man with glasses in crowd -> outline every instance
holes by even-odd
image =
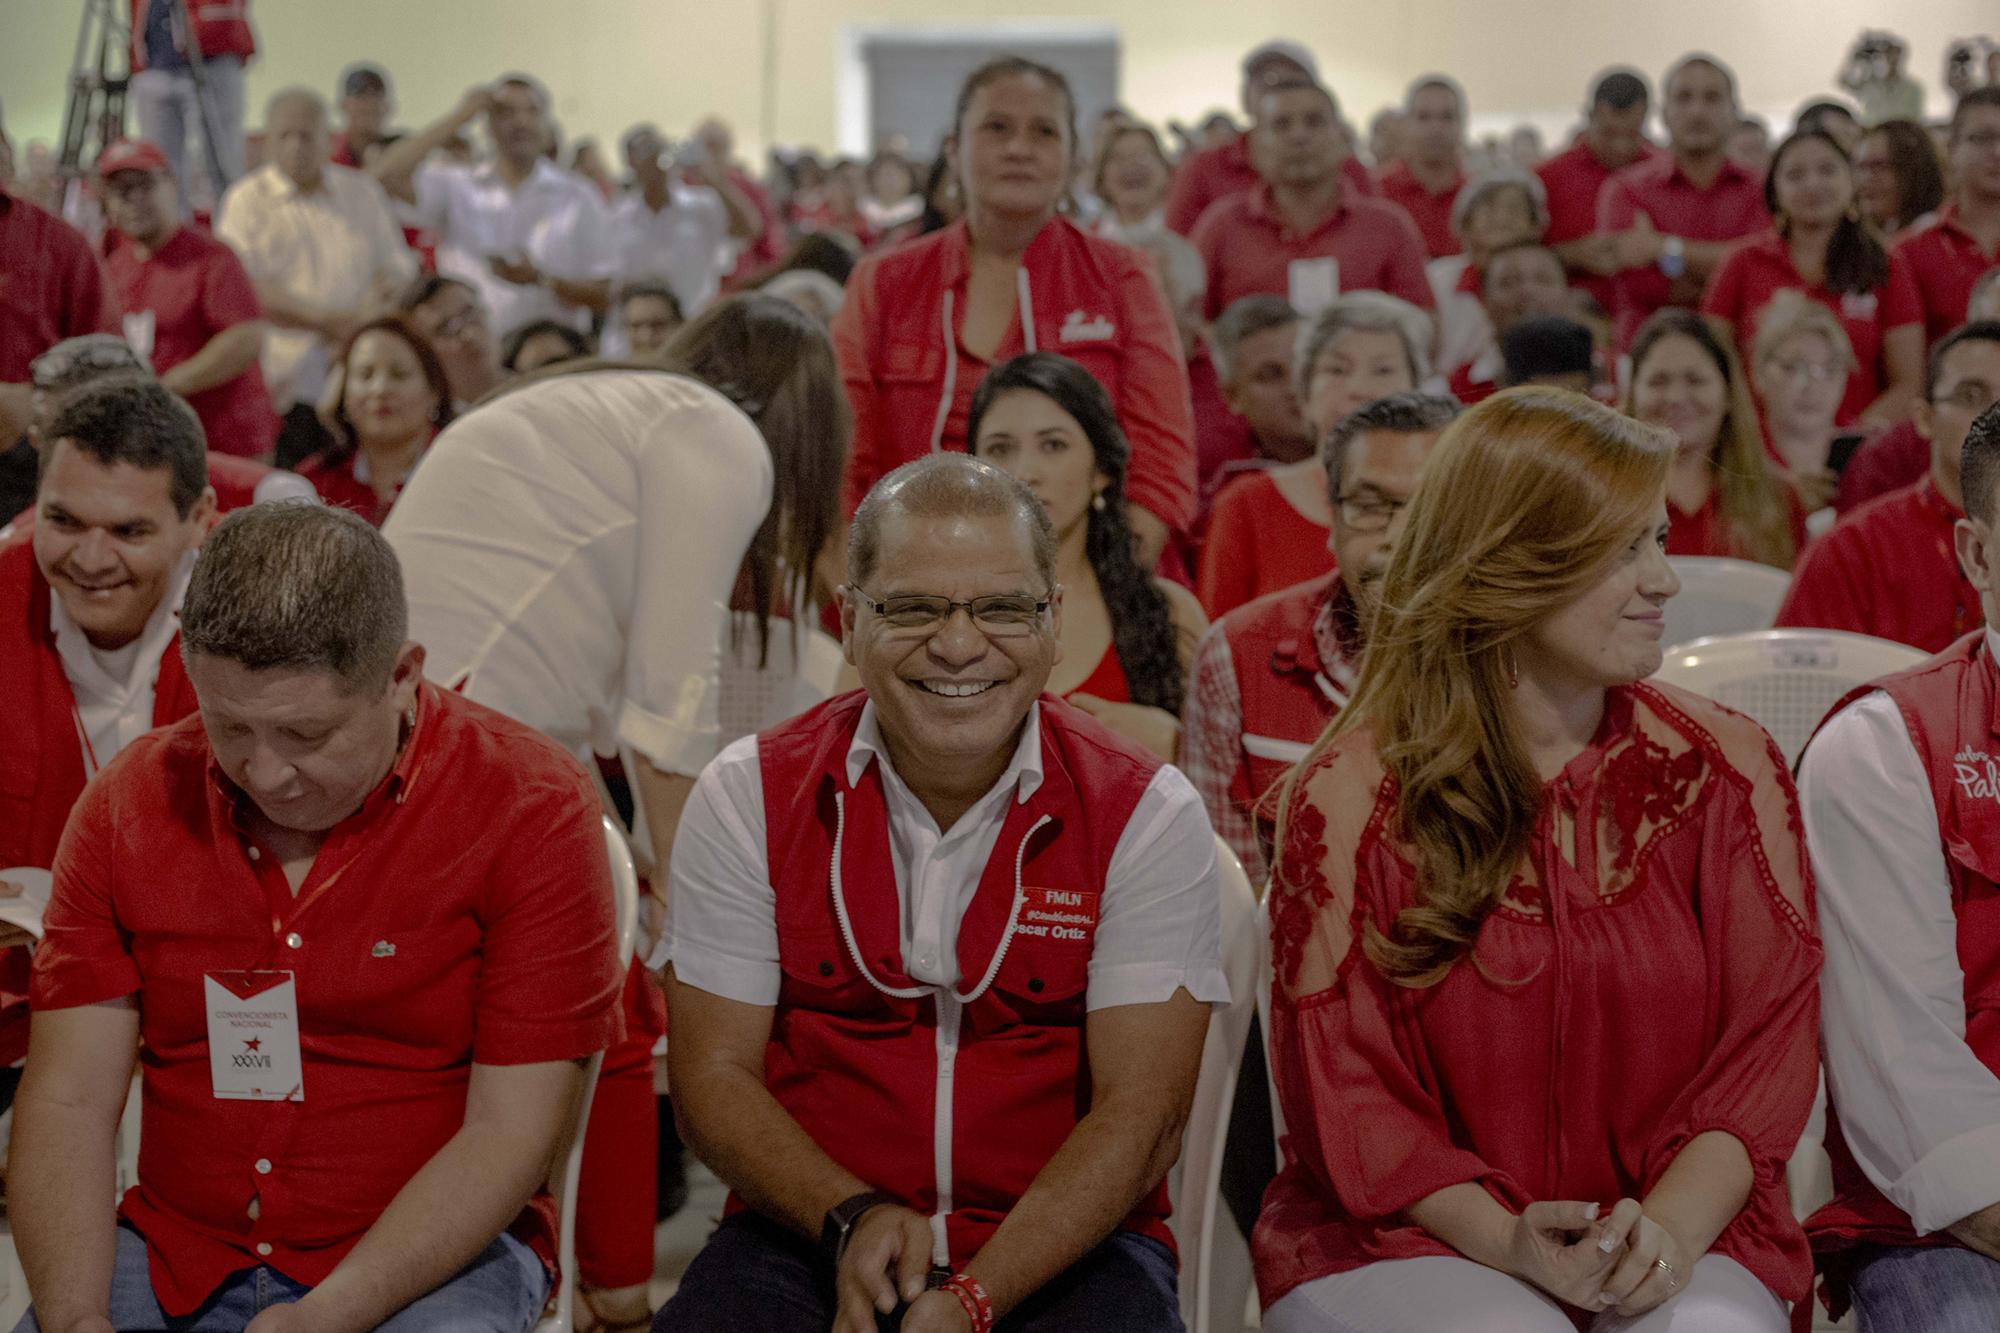
[[[1847,630],[1910,644],[1927,653],[1941,652],[1984,621],[1979,597],[1954,556],[1953,530],[1965,515],[1960,472],[1961,451],[1973,421],[2000,396],[2000,322],[1984,321],[1965,325],[1940,341],[1931,358],[1924,399],[1915,406],[1915,426],[1931,445],[1930,470],[1915,482],[1857,507],[1806,552],[1776,619],[1777,625]]]
[[[655,1330],[862,1329],[904,1306],[903,1330],[988,1329],[1003,1315],[1019,1330],[1179,1328],[1164,1189],[1195,1082],[1210,1004],[1228,999],[1220,967],[1216,863],[1210,831],[1187,779],[1042,691],[1059,654],[1062,589],[1053,581],[1053,533],[1041,504],[1014,479],[962,454],[932,454],[879,480],[855,513],[840,604],[846,652],[864,687],[726,748],[702,775],[683,815],[673,854],[669,925],[672,1086],[688,1145],[735,1189],[728,1215],[656,1322]]]

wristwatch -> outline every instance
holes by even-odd
[[[875,1190],[852,1195],[826,1212],[819,1243],[821,1253],[830,1264],[837,1265],[844,1250],[853,1228],[863,1214],[876,1206],[896,1202],[893,1196]]]
[[[1662,242],[1658,267],[1668,278],[1679,278],[1685,271],[1686,265],[1684,240],[1677,236],[1668,236]]]

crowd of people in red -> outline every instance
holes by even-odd
[[[620,173],[593,141],[562,144],[539,80],[509,72],[404,132],[382,67],[275,94],[244,133],[245,6],[133,4],[134,135],[114,134],[79,178],[0,152],[0,519],[0,1005],[0,1092],[17,1106],[7,1196],[40,1330],[526,1330],[561,1283],[546,1175],[598,1052],[577,1213],[578,1328],[1178,1329],[1167,1191],[1211,1006],[1226,1003],[1215,834],[1267,903],[1272,937],[1271,1108],[1236,1117],[1224,1193],[1251,1245],[1269,1329],[1777,1331],[1853,1301],[1868,1328],[1962,1330],[2000,1323],[2000,1040],[1989,1027],[2000,781],[1993,759],[2000,557],[2000,60],[1952,59],[1950,110],[1935,122],[1888,34],[1864,34],[1842,84],[1772,140],[1715,54],[1596,78],[1567,145],[1473,143],[1465,89],[1429,72],[1361,135],[1306,46],[1272,40],[1243,57],[1240,112],[1178,145],[1122,107],[1083,127],[1061,74],[1012,55],[969,72],[931,162],[889,143],[865,161],[784,152],[753,176],[722,123],[623,134]],[[1937,655],[1842,702],[1793,774],[1755,723],[1653,676],[1676,557],[1729,557],[1789,572],[1778,625],[1853,630]],[[649,1305],[653,1221],[673,1209],[682,1139],[733,1191],[729,1214],[663,1310]],[[1802,1222],[1784,1182],[1824,1066],[1837,1199]],[[651,892],[632,954],[617,954],[599,813],[621,828]],[[109,1143],[138,1061],[144,1149],[114,1222]],[[224,135],[217,183],[187,149],[196,121]]]

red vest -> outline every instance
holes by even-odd
[[[1878,688],[1890,696],[1899,710],[1930,780],[1957,918],[1957,951],[1963,972],[1968,1045],[1986,1067],[2000,1073],[2000,795],[1993,756],[2000,756],[2000,668],[1983,648],[1985,629],[1967,634],[1926,663],[1866,685],[1846,696],[1828,715]],[[1905,1214],[1880,1192],[1857,1165],[1840,1132],[1834,1108],[1829,1105],[1825,1146],[1831,1160],[1835,1199],[1808,1219],[1807,1228],[1816,1252],[1834,1253],[1864,1242],[1897,1246],[1940,1246],[1958,1243],[1944,1231],[1918,1238]]]
[[[52,591],[36,566],[32,546],[23,544],[0,552],[0,719],[0,869],[17,866],[51,867],[64,824],[86,780],[74,699],[50,624]],[[0,951],[0,1065],[16,1064],[26,1052],[28,970],[26,949]],[[184,673],[176,635],[163,653],[155,686],[154,725],[165,725],[197,711],[196,699]]]
[[[1013,802],[958,931],[960,983],[950,998],[914,984],[901,962],[899,908],[879,762],[850,789],[844,764],[867,696],[858,691],[832,699],[759,737],[770,881],[775,893],[782,985],[766,1059],[766,1086],[817,1145],[843,1167],[916,1211],[942,1218],[949,1263],[961,1266],[984,1244],[1089,1109],[1091,1081],[1083,1047],[1087,974],[1102,890],[1115,845],[1160,762],[1048,694],[1040,698],[1043,782],[1026,802]],[[1172,1246],[1164,1181],[1122,1224]]]
[[[1257,804],[1305,754],[1345,703],[1346,695],[1325,672],[1313,631],[1314,620],[1329,595],[1345,596],[1337,574],[1263,596],[1224,616],[1220,624],[1229,647],[1240,697],[1245,765],[1232,780],[1231,796],[1244,810],[1255,810]]]

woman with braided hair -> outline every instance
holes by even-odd
[[[1150,577],[1139,565],[1123,498],[1130,449],[1107,391],[1079,363],[1054,354],[1037,352],[1009,359],[985,375],[970,406],[967,434],[973,455],[1021,479],[1047,508],[1058,538],[1057,575],[1063,588],[1062,657],[1051,676],[1048,689],[1171,762],[1177,757],[1186,671],[1207,622],[1193,595],[1178,585]]]

